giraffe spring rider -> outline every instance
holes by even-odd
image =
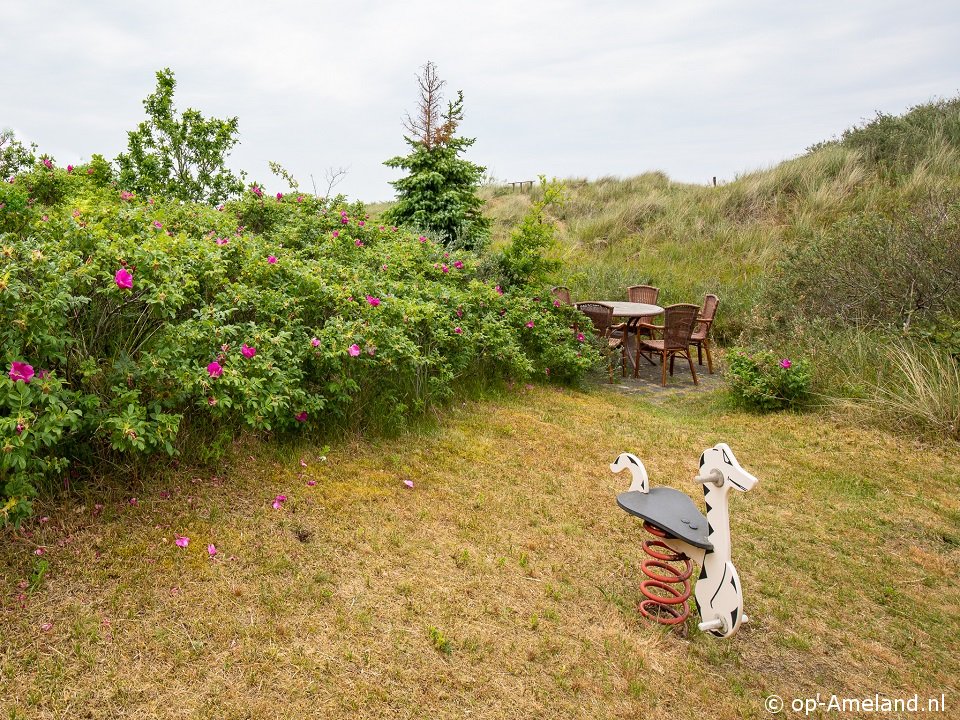
[[[751,490],[758,481],[740,466],[728,445],[719,443],[701,454],[699,473],[694,480],[702,485],[707,513],[704,518],[688,495],[670,487],[650,488],[647,473],[641,461],[633,454],[623,452],[609,468],[616,474],[628,468],[633,476],[629,491],[617,495],[617,503],[623,510],[644,520],[644,528],[655,537],[644,541],[642,548],[649,557],[640,566],[647,578],[639,585],[644,598],[638,606],[641,615],[665,625],[679,625],[689,617],[690,580],[694,561],[701,566],[694,590],[701,619],[699,629],[718,637],[731,637],[748,618],[743,612],[743,597],[739,577],[731,559],[731,546],[727,496],[731,488],[743,491]],[[683,569],[669,563],[683,563]]]

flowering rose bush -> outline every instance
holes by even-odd
[[[731,394],[735,401],[747,408],[764,412],[800,407],[810,397],[811,374],[808,361],[781,357],[768,350],[750,352],[740,349],[733,349],[728,354],[726,376]]]
[[[268,432],[301,432],[333,426],[397,428],[412,414],[449,398],[463,384],[500,378],[575,381],[595,359],[575,337],[576,310],[519,291],[506,293],[478,279],[479,256],[466,251],[446,251],[428,240],[369,222],[361,205],[297,194],[275,196],[260,187],[216,208],[135,195],[111,184],[100,165],[60,169],[51,162],[0,186],[0,304],[5,319],[0,334],[6,367],[0,382],[0,508],[6,521],[28,511],[32,486],[63,473],[69,461],[80,457],[88,468],[112,454],[139,463],[155,453],[176,454],[193,438],[203,444],[244,427]],[[40,187],[56,187],[46,205],[31,193]]]

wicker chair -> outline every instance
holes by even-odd
[[[667,359],[670,361],[670,374],[673,375],[675,356],[680,355],[688,360],[694,384],[698,384],[698,380],[690,352],[691,336],[697,321],[699,307],[691,304],[674,304],[664,309],[664,326],[644,325],[649,331],[662,333],[661,339],[638,338],[635,367],[641,354],[653,365],[651,355],[659,355],[662,367],[662,386],[667,384]]]
[[[562,286],[556,286],[551,289],[550,293],[554,298],[564,304],[571,305],[571,296],[569,288]]]
[[[709,335],[719,304],[719,298],[714,294],[707,293],[705,297],[702,309],[700,311],[691,339],[691,344],[697,346],[698,358],[698,365],[703,365],[702,354],[706,353],[709,374],[713,374],[711,347]]]
[[[636,285],[627,288],[627,293],[628,301],[636,303],[656,304],[659,296],[659,288],[647,285]]]
[[[656,305],[658,300],[659,292],[659,288],[647,285],[636,285],[627,288],[627,297],[629,302],[651,304]],[[651,324],[656,316],[641,316],[631,321],[631,331],[635,331],[638,335],[651,336],[650,331],[640,325]]]
[[[613,383],[613,356],[618,350],[622,355],[623,376],[626,376],[626,359],[625,332],[626,327],[624,323],[613,324],[613,307],[604,303],[585,302],[576,304],[577,309],[586,315],[592,322],[594,331],[605,344],[603,348],[608,360],[609,382]]]

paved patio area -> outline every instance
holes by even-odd
[[[719,388],[723,383],[718,360],[718,353],[714,352],[714,374],[709,374],[705,356],[703,365],[697,365],[695,354],[694,361],[699,385],[694,384],[686,361],[679,357],[674,364],[674,376],[669,376],[666,387],[661,385],[661,371],[659,359],[655,359],[656,364],[652,365],[644,359],[640,359],[638,378],[633,378],[633,366],[628,362],[627,366],[628,374],[626,378],[622,376],[619,364],[615,366],[613,385],[608,382],[609,377],[606,368],[601,368],[590,375],[591,381],[622,393],[644,395],[656,399],[667,399],[686,396],[700,392],[706,392]]]

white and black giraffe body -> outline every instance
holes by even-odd
[[[728,637],[734,634],[747,619],[743,612],[743,597],[739,577],[732,561],[728,498],[729,490],[748,491],[756,485],[757,479],[741,467],[729,446],[719,443],[703,452],[700,459],[700,472],[695,481],[702,484],[706,511],[706,533],[699,525],[704,519],[686,495],[671,488],[655,488],[657,502],[650,502],[655,494],[650,493],[648,476],[642,463],[634,454],[622,453],[610,467],[613,472],[630,469],[633,479],[630,489],[618,497],[618,504],[627,511],[644,519],[667,533],[663,541],[674,551],[685,555],[700,565],[701,569],[694,591],[701,618],[700,628],[718,637]]]

